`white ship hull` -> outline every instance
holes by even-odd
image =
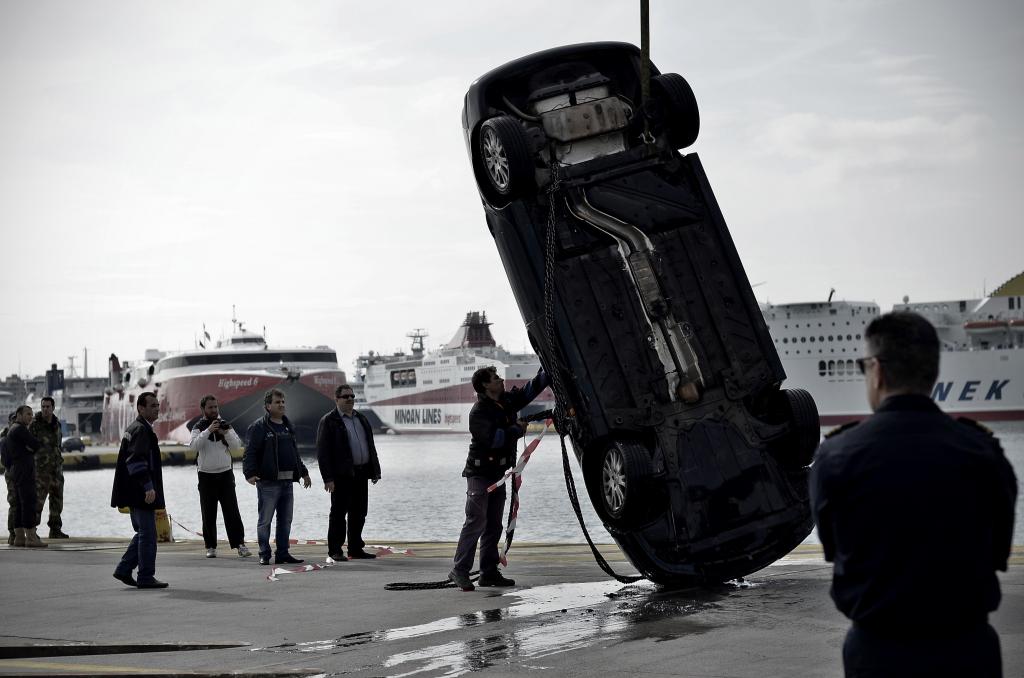
[[[469,413],[477,399],[476,394],[468,384],[463,386],[416,393],[371,403],[372,409],[386,426],[397,433],[469,433]],[[553,396],[547,388],[534,402],[529,411],[553,408]],[[523,386],[530,380],[506,378],[506,388]]]
[[[944,411],[955,416],[960,415],[979,420],[1024,420],[1024,363],[1019,349],[978,351],[948,351],[941,354],[939,378],[932,396]],[[817,357],[783,359],[783,365],[787,375],[784,388],[801,388],[810,392],[817,404],[822,425],[835,425],[864,418],[870,413],[867,403],[864,379],[852,364],[843,374],[821,375]]]
[[[981,420],[1024,420],[1024,337],[1015,330],[1023,314],[1020,297],[987,297],[982,299],[957,300],[897,305],[893,311],[911,311],[923,315],[935,326],[941,343],[940,374],[931,396],[946,413]],[[837,301],[774,305],[765,304],[762,310],[787,376],[783,386],[808,390],[816,401],[822,425],[833,425],[861,419],[870,414],[864,381],[854,363],[864,352],[863,334],[868,324],[881,313],[873,302]],[[977,326],[986,326],[985,331],[977,331]]]

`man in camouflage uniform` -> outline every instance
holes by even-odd
[[[53,414],[55,403],[53,397],[45,396],[40,400],[40,411],[35,416],[28,430],[43,444],[35,454],[37,499],[36,504],[37,524],[41,524],[42,513],[44,504],[49,496],[49,518],[48,523],[50,539],[68,539],[68,535],[61,531],[62,524],[61,515],[63,504],[63,462],[61,446],[61,425],[57,417]]]

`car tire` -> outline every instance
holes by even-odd
[[[694,93],[686,80],[677,73],[666,73],[651,78],[651,95],[660,104],[661,122],[670,144],[676,149],[686,148],[695,142],[699,133],[700,123],[699,110]]]
[[[778,392],[781,402],[790,426],[790,431],[772,444],[773,455],[784,469],[793,470],[808,466],[812,461],[820,440],[820,421],[816,405],[810,393],[802,389],[789,389]]]
[[[493,194],[506,201],[524,194],[534,182],[534,167],[526,131],[516,119],[510,116],[499,116],[483,121],[477,136],[476,149],[476,160],[480,174],[477,181],[487,181],[487,186],[481,186],[486,194]]]
[[[618,441],[608,446],[601,455],[599,472],[594,479],[600,482],[599,493],[603,510],[614,525],[621,526],[632,525],[649,515],[651,506],[648,493],[652,469],[651,457],[643,445],[630,441]]]

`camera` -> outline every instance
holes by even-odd
[[[226,420],[222,419],[218,419],[219,425],[221,430],[227,430],[231,428],[231,424]]]

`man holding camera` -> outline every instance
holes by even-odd
[[[249,557],[252,553],[244,543],[244,529],[237,502],[232,464],[231,449],[242,449],[242,442],[230,423],[220,418],[218,403],[214,395],[206,395],[199,401],[203,416],[194,426],[191,432],[190,447],[197,451],[198,483],[202,521],[202,529],[207,558],[216,558],[217,530],[217,506],[219,501],[223,513],[226,531],[231,549],[237,549],[239,557]]]

